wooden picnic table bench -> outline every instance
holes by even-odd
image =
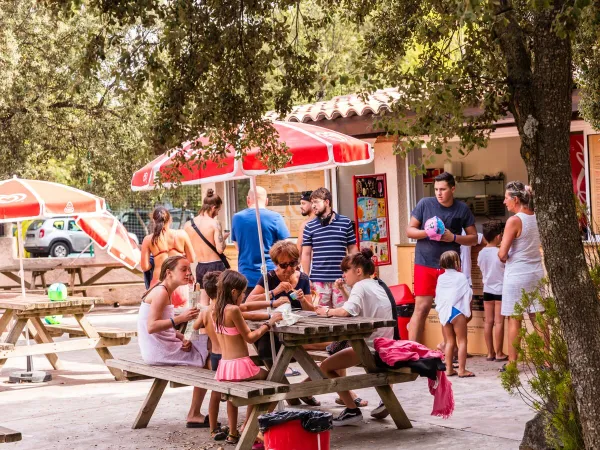
[[[5,427],[0,426],[0,443],[8,443],[20,441],[22,440],[22,433]]]
[[[258,433],[258,417],[266,412],[273,402],[329,393],[372,387],[376,389],[398,429],[412,428],[411,424],[390,386],[392,384],[414,381],[419,376],[407,368],[394,370],[377,366],[373,355],[364,340],[377,328],[394,326],[394,320],[351,318],[328,318],[302,314],[302,318],[294,326],[274,327],[273,332],[277,334],[282,344],[266,380],[258,380],[238,382],[222,381],[217,382],[213,371],[186,366],[150,366],[138,360],[109,360],[105,363],[110,367],[124,371],[128,377],[154,378],[152,386],[134,422],[133,428],[143,428],[147,425],[168,383],[200,387],[219,392],[236,406],[255,405],[237,446],[237,450],[250,450]],[[324,376],[314,358],[324,358],[323,352],[307,352],[302,345],[333,340],[349,340],[356,353],[366,373],[330,379]],[[285,371],[293,357],[310,377],[308,382],[290,384],[285,377]],[[247,322],[251,329],[257,329],[262,322]]]
[[[37,259],[24,259],[24,272],[32,272],[31,281],[23,281],[27,290],[44,293],[48,286],[46,282],[45,275],[48,271],[62,270],[66,271],[69,277],[68,290],[71,295],[76,292],[82,292],[85,297],[89,288],[100,288],[117,289],[121,287],[143,286],[143,272],[138,269],[131,269],[117,262],[90,262],[83,260],[78,261],[73,258],[49,258],[43,262]],[[5,290],[20,289],[20,278],[19,274],[20,268],[17,264],[10,266],[4,266],[0,268],[0,273],[16,283],[15,285],[4,285],[0,288]],[[100,281],[113,270],[126,270],[139,276],[139,281],[126,281],[104,282]],[[99,271],[85,279],[83,273],[83,269],[100,269]]]
[[[53,302],[44,296],[34,295],[28,295],[24,297],[0,297],[0,309],[6,310],[0,318],[0,337],[5,330],[9,332],[4,342],[0,342],[0,369],[5,363],[8,358],[22,356],[45,355],[54,369],[59,370],[62,366],[57,354],[61,352],[89,349],[95,349],[103,361],[114,358],[107,347],[126,345],[136,333],[131,331],[110,329],[98,330],[85,317],[96,303],[101,303],[103,299],[96,297],[68,297],[65,301]],[[42,319],[49,315],[65,315],[72,314],[80,327],[63,325],[53,326],[45,324]],[[26,327],[36,345],[15,345]],[[57,334],[62,335],[66,332],[81,338],[55,342],[53,339]],[[117,380],[124,380],[121,370],[107,367]],[[9,330],[9,325],[14,318],[14,323]]]

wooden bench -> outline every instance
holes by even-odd
[[[78,326],[62,325],[46,325],[45,327],[51,336],[54,337],[62,336],[64,334],[68,334],[70,338],[75,337],[82,337],[86,336],[85,332]],[[129,338],[137,336],[137,331],[133,330],[126,330],[110,327],[94,327],[100,337],[110,339]]]
[[[22,440],[22,436],[21,432],[15,431],[11,429],[0,426],[0,443],[8,443],[20,441]]]
[[[303,383],[291,384],[260,380],[238,382],[220,381],[215,381],[215,373],[211,370],[187,366],[163,366],[149,365],[140,360],[111,359],[106,361],[107,366],[121,370],[129,380],[154,378],[154,382],[133,424],[134,429],[146,427],[166,387],[169,382],[180,385],[197,387],[219,392],[227,399],[237,406],[266,403],[322,394],[326,392],[336,392],[376,386],[385,386],[395,383],[414,381],[418,375],[413,373],[407,368],[397,370],[393,372],[369,373],[354,375],[336,379],[321,379],[307,384]]]
[[[106,361],[108,366],[122,370],[129,380],[133,379],[136,375],[140,378],[153,378],[154,382],[135,420],[132,428],[137,429],[146,427],[166,387],[168,382],[175,383],[179,385],[192,386],[219,392],[229,398],[240,398],[247,401],[259,399],[275,395],[282,395],[290,391],[290,385],[286,384],[261,380],[239,382],[219,381],[215,380],[215,372],[211,370],[188,366],[157,366],[149,365],[140,360],[113,360]]]

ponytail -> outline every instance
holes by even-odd
[[[171,217],[169,212],[165,207],[159,206],[154,209],[152,217],[153,223],[153,232],[151,241],[153,245],[156,245],[162,234],[165,229],[166,224],[170,221]]]
[[[514,181],[507,184],[506,190],[510,197],[519,199],[520,204],[532,211],[534,210],[533,195],[533,191],[531,186],[525,184],[519,181]]]

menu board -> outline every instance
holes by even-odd
[[[256,177],[257,185],[264,187],[267,191],[269,200],[268,209],[275,211],[281,214],[292,237],[298,237],[299,230],[301,223],[307,218],[301,215],[300,206],[300,201],[303,191],[311,191],[325,186],[325,174],[323,170],[298,173],[278,175],[262,175]]]
[[[376,266],[391,265],[391,252],[389,234],[389,224],[386,174],[375,174],[373,175],[357,175],[353,176],[355,220],[357,225],[357,241],[360,249],[369,248],[373,251]]]

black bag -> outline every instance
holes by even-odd
[[[333,416],[328,412],[308,410],[284,410],[261,415],[258,419],[260,431],[264,433],[272,427],[295,420],[300,420],[304,430],[314,433],[320,433],[331,429]]]
[[[201,232],[194,222],[190,220],[191,225],[194,230],[211,250],[216,253],[224,265],[226,269],[230,269],[231,267],[227,257],[224,253],[219,253],[214,245],[209,241],[206,238]]]
[[[344,340],[342,341],[334,341],[329,344],[326,348],[326,351],[331,355],[332,355],[339,352],[340,351],[345,349],[351,347],[351,346],[348,340]]]

